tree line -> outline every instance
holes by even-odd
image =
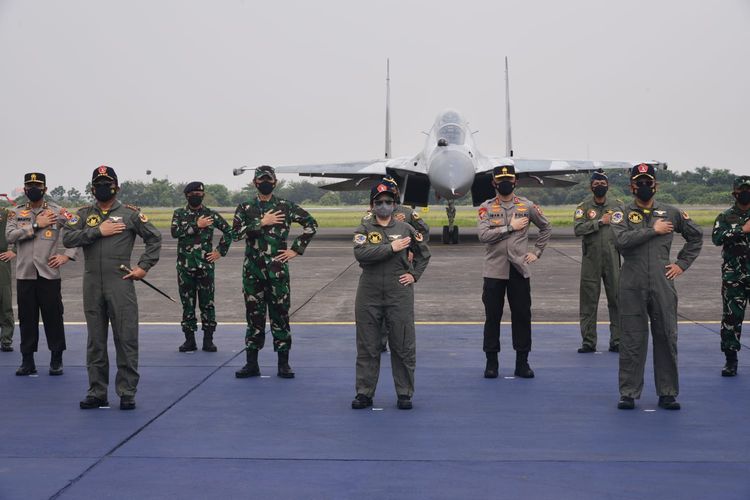
[[[712,169],[708,167],[700,167],[690,171],[678,172],[666,170],[657,172],[658,200],[667,203],[694,205],[728,205],[734,203],[731,194],[733,181],[736,175],[725,169]],[[346,205],[369,205],[369,191],[334,192],[320,189],[319,184],[308,180],[288,181],[280,180],[274,193],[278,196],[303,205],[333,206]],[[147,207],[174,207],[186,204],[183,192],[185,182],[172,183],[167,179],[154,178],[150,182],[138,181],[122,181],[119,198],[129,204]],[[565,177],[580,184],[565,188],[519,188],[517,192],[544,206],[577,204],[589,195],[589,175],[579,174]],[[222,184],[205,184],[205,205],[216,207],[232,207],[255,196],[256,190],[251,183],[238,190],[230,190]],[[92,202],[89,184],[83,194],[75,188],[67,189],[63,186],[56,186],[48,191],[53,200],[66,206],[78,206]],[[625,200],[630,199],[628,171],[617,171],[607,172],[610,185],[609,196]],[[457,205],[472,205],[471,197],[467,196],[457,201]],[[430,205],[445,204],[444,200],[438,200],[430,193]],[[21,196],[15,202],[26,202],[25,197]]]

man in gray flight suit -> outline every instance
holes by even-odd
[[[590,353],[596,351],[597,339],[597,314],[602,280],[604,284],[609,313],[610,327],[609,352],[618,352],[620,335],[617,290],[619,285],[620,263],[620,256],[614,245],[610,225],[611,215],[621,203],[619,200],[611,201],[606,195],[608,188],[608,178],[602,169],[592,174],[590,188],[594,195],[576,206],[574,217],[574,229],[575,235],[582,238],[582,256],[580,280],[580,299],[579,306],[582,347],[578,349],[578,353]]]
[[[108,325],[112,327],[118,368],[115,382],[121,410],[135,409],[135,395],[139,379],[138,368],[138,307],[133,281],[144,278],[149,269],[157,263],[161,246],[161,234],[136,207],[122,204],[115,198],[119,188],[117,175],[111,167],[102,166],[94,170],[92,177],[92,193],[97,201],[93,205],[81,208],[68,222],[62,239],[66,247],[84,247],[85,267],[83,280],[84,308],[88,332],[87,351],[87,366],[89,378],[88,395],[80,403],[80,409],[90,409],[108,406],[107,393],[109,378],[109,362],[107,350]],[[130,267],[130,260],[136,235],[141,237],[145,244],[145,251],[130,272],[120,271],[121,264]]]
[[[514,195],[516,180],[515,169],[512,160],[507,161],[493,169],[493,185],[498,195],[480,205],[478,213],[478,235],[481,242],[486,244],[486,254],[483,271],[483,290],[482,299],[485,309],[486,319],[484,327],[483,349],[486,355],[485,378],[497,378],[499,373],[500,329],[506,291],[511,313],[512,342],[516,355],[515,375],[524,378],[534,378],[534,373],[527,362],[531,346],[531,301],[529,265],[540,257],[551,234],[551,224],[544,216],[539,206],[527,199]],[[539,232],[533,251],[528,250],[528,226],[530,221],[537,226]]]
[[[394,186],[386,183],[380,183],[372,188],[370,198],[373,217],[363,222],[355,231],[353,241],[355,257],[362,269],[355,301],[355,311],[357,350],[356,373],[356,396],[351,405],[353,409],[363,409],[371,406],[379,377],[382,331],[384,323],[388,332],[391,351],[392,372],[397,395],[397,408],[402,409],[411,409],[414,389],[414,375],[416,359],[416,345],[414,319],[414,294],[413,285],[421,276],[429,262],[430,252],[423,235],[408,224],[397,220],[392,216],[396,197]],[[407,257],[408,250],[413,253],[412,261]]]
[[[633,202],[612,213],[611,224],[616,246],[622,254],[623,262],[618,296],[620,309],[621,327],[619,362],[619,409],[633,409],[642,392],[644,371],[648,348],[649,320],[653,339],[653,352],[654,372],[659,407],[671,410],[680,410],[680,404],[675,400],[679,392],[677,358],[677,296],[673,280],[684,272],[699,255],[702,245],[702,231],[686,213],[672,206],[655,201],[653,197],[657,189],[654,166],[640,163],[632,168],[630,186],[635,198]],[[674,232],[680,233],[686,241],[674,264],[669,262]]]
[[[37,373],[33,355],[38,349],[40,310],[51,357],[49,375],[63,375],[62,356],[66,346],[64,328],[60,268],[77,255],[77,249],[68,249],[62,254],[57,253],[58,242],[63,224],[70,212],[43,198],[46,192],[46,178],[43,173],[33,172],[24,175],[24,192],[29,201],[13,209],[14,215],[6,224],[6,237],[9,243],[16,244],[17,257],[16,268],[17,301],[21,343],[22,364],[15,373],[21,377]]]
[[[9,218],[16,214],[12,210],[4,208],[0,208],[0,351],[5,352],[13,352],[12,341],[14,329],[14,320],[12,304],[11,260],[16,257],[15,248],[15,244],[10,249],[5,234],[7,222]]]

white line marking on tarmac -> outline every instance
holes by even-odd
[[[642,411],[647,412],[654,412],[657,410],[653,409],[645,409]]]
[[[372,410],[373,411],[381,411],[384,409],[382,408],[377,408],[373,407]]]
[[[484,322],[466,321],[418,321],[414,324],[422,326],[469,326],[484,325]],[[291,322],[290,325],[295,326],[354,326],[355,322],[351,321],[341,322],[309,321],[311,322]],[[550,326],[580,325],[578,321],[533,321],[531,325]],[[678,321],[678,325],[709,324],[721,324],[717,318],[713,320],[702,320]],[[142,326],[180,326],[181,322],[138,322]],[[219,322],[217,326],[246,326],[247,322]],[[86,322],[73,321],[63,323],[66,325],[73,326],[86,326]],[[599,325],[609,325],[609,322],[598,322]],[[511,322],[503,322],[500,324],[510,326]]]

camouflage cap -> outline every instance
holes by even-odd
[[[733,187],[735,190],[739,190],[740,188],[745,187],[745,186],[750,187],[750,176],[740,176],[736,178],[735,179],[733,183]]]
[[[264,177],[268,177],[275,182],[276,176],[274,168],[267,165],[263,165],[256,168],[254,174],[254,179],[259,179]]]

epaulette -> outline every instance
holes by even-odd
[[[138,212],[140,211],[140,207],[134,205],[126,204],[125,203],[125,207],[134,211]]]

